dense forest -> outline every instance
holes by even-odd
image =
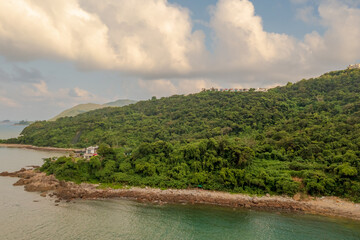
[[[42,146],[71,147],[83,147],[100,144],[99,155],[88,161],[66,157],[59,158],[55,162],[48,158],[41,170],[55,175],[59,178],[78,182],[82,181],[160,187],[186,188],[200,186],[205,189],[262,194],[268,193],[293,195],[299,193],[314,195],[333,195],[346,197],[360,203],[360,70],[354,69],[327,73],[318,78],[301,81],[272,89],[267,92],[245,92],[241,93],[206,91],[186,96],[178,95],[172,97],[142,101],[132,105],[119,108],[106,108],[89,112],[73,117],[62,118],[52,122],[35,122],[23,130],[21,137],[4,141],[10,143],[21,143]]]

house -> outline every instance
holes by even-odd
[[[360,69],[360,64],[352,64],[350,65],[349,65],[347,69]]]
[[[97,154],[98,146],[91,146],[85,149],[84,158],[89,159],[93,156],[97,156]]]
[[[268,89],[266,88],[257,88],[256,91],[259,92],[267,92]]]
[[[214,92],[212,91],[219,92],[217,91],[224,92],[237,92],[235,93],[242,92],[248,92],[251,90],[247,88],[240,89],[238,88],[223,88],[225,89],[221,88],[220,89],[216,88],[213,88],[213,87],[209,89],[204,88],[202,89],[203,93],[205,91],[209,91]],[[256,92],[266,92],[270,89],[266,88],[259,88],[255,89],[253,88],[251,89],[255,91]],[[360,66],[359,67],[360,69]]]

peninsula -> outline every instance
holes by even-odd
[[[39,170],[53,179],[62,182],[87,183],[118,187],[126,186],[168,189],[177,189],[179,193],[188,189],[200,189],[206,193],[215,191],[264,196],[280,195],[298,199],[318,198],[324,196],[328,199],[347,199],[355,203],[360,201],[360,69],[348,69],[327,73],[315,79],[304,80],[264,91],[219,91],[205,90],[199,93],[186,96],[178,95],[166,98],[143,101],[127,106],[94,110],[74,117],[66,117],[53,121],[44,121],[36,122],[24,129],[20,137],[1,141],[7,144],[29,144],[40,147],[81,148],[98,145],[97,155],[88,160],[76,155],[46,160]],[[97,189],[95,195],[89,194],[88,197],[107,197],[110,191],[102,192]],[[74,198],[84,196],[75,194]],[[304,208],[306,212],[314,210]]]

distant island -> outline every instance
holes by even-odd
[[[10,120],[2,120],[1,122],[0,120],[0,124],[7,124],[11,122]]]
[[[33,121],[22,120],[13,124],[16,125],[26,125],[24,126],[31,124],[32,122]]]
[[[73,117],[80,114],[94,110],[109,107],[120,107],[138,102],[134,100],[122,99],[121,99],[116,101],[103,104],[96,104],[92,103],[82,104],[77,105],[69,109],[65,110],[56,116],[50,119],[49,121],[55,121],[60,118],[65,117]]]
[[[265,91],[247,91],[243,92],[207,90],[195,94],[174,96],[144,101],[118,108],[104,108],[91,111],[72,117],[64,117],[55,121],[38,121],[25,128],[20,137],[3,141],[5,143],[31,144],[37,146],[50,146],[64,148],[81,148],[98,145],[97,153],[88,160],[76,155],[54,159],[47,159],[40,169],[44,172],[55,176],[59,179],[79,183],[84,182],[99,183],[114,187],[131,186],[142,186],[183,189],[192,188],[240,193],[266,195],[288,195],[301,199],[310,196],[338,196],[360,203],[360,69],[349,69],[327,73],[319,77],[288,84]]]

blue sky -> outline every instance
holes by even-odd
[[[315,30],[323,33],[324,29],[319,25],[305,23],[296,17],[297,11],[299,8],[299,4],[295,4],[288,0],[274,0],[270,1],[258,0],[252,0],[257,15],[261,16],[263,20],[264,29],[269,32],[285,33],[296,37],[302,39],[304,35]],[[192,13],[193,19],[198,19],[209,23],[210,17],[209,6],[215,6],[218,0],[171,0],[170,3],[178,4],[189,9]],[[201,24],[194,23],[194,29],[201,29],[208,33],[210,32],[209,28],[205,27]],[[306,2],[306,6],[316,6],[315,2]]]
[[[355,0],[288,0],[275,0],[271,1],[255,0],[137,0],[130,1],[120,0],[66,0],[58,2],[20,1],[0,2],[0,119],[48,119],[65,109],[81,103],[103,103],[119,99],[148,99],[154,95],[159,97],[196,92],[205,87],[271,87],[319,75],[327,71],[341,69],[360,60],[360,29],[352,27],[360,25],[360,3]]]

